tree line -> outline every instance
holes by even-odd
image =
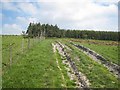
[[[90,39],[105,40],[113,40],[117,41],[120,40],[119,38],[119,34],[120,32],[114,32],[110,31],[112,32],[104,31],[96,31],[90,30],[92,31],[84,30],[69,30],[61,29],[56,25],[43,24],[37,23],[30,23],[27,29],[26,34],[28,34],[29,37],[40,37],[41,35],[47,37],[51,37],[66,38],[64,37],[69,38],[77,38],[86,39]]]

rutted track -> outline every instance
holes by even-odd
[[[63,81],[66,81],[65,80],[65,78],[62,72],[62,70],[60,66],[57,58],[56,57],[56,61],[58,69],[60,70]],[[56,46],[52,43],[53,48],[53,52],[56,53]],[[65,84],[61,84],[66,88],[66,83],[67,82],[64,82]]]
[[[77,79],[77,80],[76,84],[81,88],[88,88],[90,83],[89,84],[89,80],[87,80],[87,78],[80,72],[78,70],[75,64],[71,58],[70,57],[68,53],[66,53],[65,48],[65,46],[59,42],[56,42],[56,47],[60,54],[60,55],[65,57],[70,66],[70,68],[72,68],[73,73],[74,71],[74,75]]]
[[[120,66],[111,62],[108,61],[103,57],[94,51],[89,49],[90,48],[83,47],[85,46],[75,44],[71,42],[70,43],[81,50],[86,54],[88,55],[94,60],[102,64],[106,67],[107,67],[110,72],[112,72],[117,78],[120,74]]]

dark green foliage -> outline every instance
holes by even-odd
[[[56,37],[60,38],[62,37],[75,38],[90,39],[105,40],[112,40],[117,41],[119,40],[119,36],[118,33],[120,32],[116,32],[100,31],[95,31],[91,30],[93,31],[81,30],[71,30],[59,29],[59,27],[57,25],[53,26],[55,25],[43,24],[42,25],[39,23],[30,23],[28,27],[28,29],[26,33],[27,33],[29,37],[40,37],[42,35],[48,37]]]
[[[91,39],[104,40],[113,40],[118,41],[119,39],[119,37],[118,32],[114,32],[102,31],[94,31],[80,30],[67,30],[65,36],[69,38],[78,38],[87,39]]]

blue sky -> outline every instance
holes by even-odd
[[[118,0],[34,0],[34,3],[33,0],[2,0],[2,6],[0,7],[2,11],[0,13],[0,19],[2,22],[2,29],[0,29],[0,34],[21,34],[22,31],[26,31],[27,29],[28,24],[31,22],[36,22],[52,24],[54,25],[57,24],[60,28],[64,29],[68,29],[87,30],[106,31],[117,31],[118,29]]]

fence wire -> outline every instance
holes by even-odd
[[[10,66],[14,63],[16,63],[20,56],[30,49],[31,48],[35,46],[33,45],[35,45],[42,40],[46,38],[28,38],[26,39],[22,38],[19,42],[15,43],[14,41],[13,43],[11,39],[11,43],[3,44],[4,47],[2,49],[2,67],[4,71],[4,68]]]

